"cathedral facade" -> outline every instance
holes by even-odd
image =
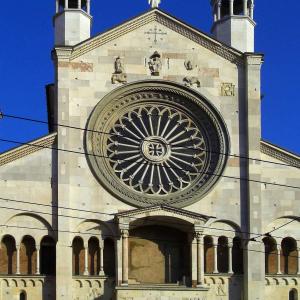
[[[0,237],[0,300],[54,300],[266,300],[298,300],[300,277],[300,157],[261,139],[261,70],[264,55],[254,52],[254,0],[211,0],[214,21],[211,35],[201,32],[158,8],[160,1],[150,1],[150,10],[104,33],[91,37],[90,0],[57,0],[54,19],[55,41],[52,57],[55,70],[55,82],[47,87],[49,134],[0,155],[1,218]]]

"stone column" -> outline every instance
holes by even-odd
[[[87,276],[89,275],[88,264],[88,245],[85,244],[84,247],[85,254],[84,259],[84,273],[83,275]]]
[[[229,4],[230,3],[229,11],[230,13],[230,16],[234,15],[234,0],[230,0]]]
[[[250,5],[250,18],[253,19],[254,17],[254,6],[253,1]]]
[[[221,1],[218,1],[217,6],[217,20],[220,20],[221,18]]]
[[[244,0],[243,3],[243,14],[246,16],[248,16],[248,10],[247,6],[248,0]]]
[[[218,243],[214,241],[213,243],[214,253],[214,268],[213,272],[214,274],[218,274],[219,273],[218,270],[218,253],[217,251],[218,247]]]
[[[201,233],[197,233],[197,273],[197,286],[203,285],[204,283],[204,246],[203,248],[204,241],[203,236]]]
[[[121,231],[122,237],[122,284],[124,285],[128,285],[128,262],[129,250],[128,243],[129,231],[127,230],[123,230]]]
[[[218,242],[214,241],[213,243],[214,253],[214,268],[213,272],[214,274],[218,274],[219,273],[218,270],[218,250],[217,252],[218,248]]]
[[[87,12],[89,15],[91,10],[90,7],[90,0],[87,0]]]
[[[16,248],[17,251],[16,256],[17,254],[16,261],[17,259],[16,264],[16,275],[20,275],[21,274],[20,271],[20,245],[17,245]]]
[[[191,272],[192,286],[195,287],[196,287],[197,283],[197,242],[196,233],[191,233],[189,237],[190,244],[191,262]]]
[[[56,0],[56,13],[60,12],[59,11],[59,0]]]
[[[104,242],[102,242],[102,244],[101,242],[99,246],[100,252],[100,267],[99,274],[100,276],[104,276],[105,275],[104,270]]]
[[[281,269],[281,246],[279,245],[277,245],[277,273],[278,275],[282,274]]]
[[[233,270],[233,264],[232,255],[233,243],[232,242],[228,243],[228,268],[229,266],[228,271],[229,274],[233,274],[234,273]]]
[[[36,249],[36,256],[37,254],[36,259],[36,275],[40,275],[40,246],[37,246]]]

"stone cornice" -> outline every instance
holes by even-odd
[[[24,157],[41,150],[45,148],[51,147],[55,142],[56,137],[58,133],[55,133],[51,134],[21,146],[0,154],[0,166],[2,166],[21,158]]]
[[[166,205],[155,205],[157,206],[152,206],[144,208],[135,209],[115,214],[117,218],[129,218],[134,217],[141,214],[153,212],[157,211],[161,211],[170,212],[179,215],[191,218],[195,220],[206,221],[213,217],[204,215],[178,208],[173,207]]]
[[[72,48],[72,53],[69,57],[70,61],[75,59],[117,38],[154,21],[159,23],[176,32],[206,48],[224,58],[235,64],[240,65],[244,65],[243,55],[242,53],[230,47],[202,32],[194,28],[158,9],[153,9],[116,27],[83,42],[77,45]],[[55,49],[57,52],[58,48]]]
[[[265,141],[261,141],[261,151],[262,153],[281,161],[295,167],[300,168],[300,156],[299,156],[281,148]]]

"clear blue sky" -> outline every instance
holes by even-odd
[[[36,119],[47,120],[45,85],[53,82],[53,67],[50,54],[53,46],[53,33],[52,18],[54,14],[55,0],[40,1],[6,1],[3,7],[0,22],[2,47],[0,49],[0,83],[1,87],[0,102],[0,108],[4,113],[18,115]],[[300,1],[283,1],[255,0],[255,19],[258,25],[256,29],[256,51],[265,53],[265,62],[263,68],[262,91],[265,96],[262,103],[262,135],[264,139],[295,152],[300,153],[300,127],[299,123],[300,97],[299,93],[300,79],[299,71],[300,65],[300,36],[299,32],[300,24],[299,12],[300,8]],[[93,34],[101,32],[141,13],[148,9],[148,0],[91,0],[94,19],[93,26]],[[210,4],[210,0],[162,0],[162,9],[205,32],[209,32],[212,22]],[[0,123],[0,138],[12,139],[20,141],[28,141],[47,134],[47,126],[26,122],[3,119]],[[0,152],[16,146],[0,142]]]

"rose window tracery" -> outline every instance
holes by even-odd
[[[134,190],[142,193],[151,194],[164,195],[182,190],[191,185],[205,166],[207,157],[206,152],[206,144],[201,132],[194,122],[185,114],[170,107],[153,105],[137,108],[125,114],[119,118],[111,130],[111,135],[108,140],[108,155],[113,169],[120,179],[124,183]]]
[[[87,160],[92,171],[103,187],[119,199],[137,207],[143,207],[160,204],[165,204],[177,207],[184,207],[198,201],[208,193],[220,178],[225,167],[229,148],[229,140],[226,127],[222,118],[212,104],[195,91],[184,86],[169,82],[157,80],[139,82],[128,84],[113,91],[102,99],[95,108],[89,119],[85,138],[86,142]]]

